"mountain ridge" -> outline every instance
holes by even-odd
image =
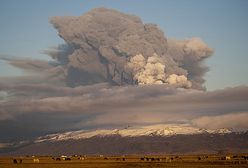
[[[205,129],[197,128],[187,124],[169,124],[163,125],[140,126],[133,127],[129,126],[124,128],[114,129],[79,130],[75,131],[70,131],[62,133],[51,134],[39,137],[33,140],[24,143],[20,145],[16,144],[12,149],[4,152],[0,155],[63,155],[61,154],[71,155],[76,154],[97,155],[101,154],[106,155],[116,155],[139,154],[186,154],[207,153],[214,154],[222,152],[241,153],[248,153],[248,132],[235,132],[225,128],[219,129]]]
[[[119,135],[111,135],[102,137],[98,136],[93,137],[84,139],[79,139],[77,140],[73,139],[57,141],[47,141],[32,143],[22,147],[10,152],[5,153],[4,155],[18,156],[29,155],[50,155],[54,156],[65,155],[72,155],[76,154],[81,155],[130,155],[134,154],[143,155],[153,155],[176,154],[212,154],[235,153],[248,153],[248,132],[244,133],[239,133],[217,134],[205,134],[207,133],[200,134],[186,135],[184,134],[168,136],[149,136],[127,137],[123,137]]]
[[[211,134],[224,134],[231,133],[232,131],[226,128],[216,129],[205,129],[193,127],[187,124],[182,124],[178,125],[172,124],[168,124],[164,125],[160,124],[161,125],[157,125],[138,127],[132,127],[128,126],[122,129],[100,129],[87,131],[87,130],[70,131],[62,133],[51,134],[44,136],[39,137],[35,140],[36,144],[37,142],[50,141],[59,141],[63,140],[76,139],[76,140],[90,138],[96,136],[100,136],[119,135],[122,137],[128,137],[149,136],[163,136],[182,135],[180,134],[184,135],[191,134],[189,135],[198,134],[208,133]]]
[[[75,131],[70,131],[62,133],[51,134],[44,136],[25,142],[21,142],[19,145],[15,144],[11,150],[6,150],[0,155],[63,155],[61,154],[70,155],[76,154],[89,155],[97,155],[101,154],[106,155],[147,154],[195,154],[199,153],[216,154],[223,152],[238,153],[248,153],[248,132],[236,132],[226,128],[216,129],[203,129],[192,126],[188,124],[159,124],[161,125],[139,126],[134,127],[128,126],[124,128],[114,129],[79,130]]]

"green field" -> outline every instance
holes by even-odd
[[[193,167],[202,168],[213,168],[232,167],[236,168],[248,167],[248,161],[241,156],[242,155],[228,158],[228,160],[222,156],[201,156],[145,156],[135,156],[107,157],[103,156],[95,157],[85,156],[79,157],[81,156],[68,157],[67,156],[68,160],[63,160],[66,158],[60,157],[0,157],[0,168],[17,168],[15,167],[24,168],[115,168],[113,167],[120,168],[160,168],[165,167],[172,168],[178,168],[183,167],[189,168]],[[15,159],[17,163],[14,163],[14,159]]]

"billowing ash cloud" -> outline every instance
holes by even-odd
[[[165,66],[163,62],[164,62],[157,54],[153,54],[153,56],[147,58],[147,60],[140,54],[135,56],[130,59],[130,62],[127,63],[127,69],[128,67],[133,75],[133,79],[139,84],[162,84],[173,85],[179,87],[189,88],[193,85],[192,84],[184,75],[180,75],[172,74],[168,76],[165,72]]]
[[[58,31],[60,36],[65,40],[65,44],[46,50],[45,53],[51,56],[55,61],[51,62],[34,60],[0,57],[11,64],[28,72],[26,76],[10,77],[0,77],[0,145],[13,140],[39,136],[49,133],[77,129],[86,129],[108,127],[122,127],[128,125],[149,125],[163,123],[186,123],[201,128],[217,128],[226,127],[241,130],[248,130],[248,125],[246,121],[248,109],[248,87],[245,86],[214,91],[204,91],[204,75],[208,69],[203,63],[204,59],[208,58],[213,52],[200,38],[194,38],[183,40],[167,39],[159,28],[152,24],[145,24],[136,16],[124,14],[114,10],[98,8],[78,17],[70,16],[52,17],[51,22]]]
[[[203,89],[204,75],[208,68],[202,65],[202,61],[211,55],[213,51],[199,38],[194,38],[180,41],[167,39],[162,31],[155,24],[144,24],[138,16],[129,15],[113,10],[102,8],[98,8],[92,10],[85,14],[79,17],[73,16],[60,16],[51,18],[51,22],[58,31],[60,37],[64,39],[67,44],[61,45],[46,52],[59,62],[66,69],[66,81],[69,86],[74,86],[97,83],[106,82],[116,85],[137,84],[160,84],[171,85],[179,87],[199,89]]]

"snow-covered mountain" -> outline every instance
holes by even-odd
[[[37,138],[33,141],[28,142],[22,145],[13,146],[12,150],[9,150],[3,154],[8,155],[71,155],[75,154],[90,155],[97,155],[101,154],[108,155],[119,155],[140,154],[144,155],[155,154],[185,154],[210,153],[215,154],[220,152],[237,153],[248,153],[248,132],[233,132],[228,129],[219,129],[215,130],[207,129],[202,129],[186,124],[168,124],[164,125],[137,126],[115,129],[82,130],[47,135]]]
[[[85,130],[71,131],[63,133],[52,134],[40,137],[35,140],[36,144],[37,143],[45,141],[57,141],[72,140],[76,140],[89,138],[97,136],[101,137],[114,135],[118,135],[122,137],[129,137],[150,136],[163,136],[182,135],[186,135],[201,134],[205,133],[214,134],[224,134],[231,133],[230,129],[225,129],[225,128],[213,130],[209,129],[201,129],[194,127],[191,126],[187,124],[178,124],[180,125],[170,124],[163,125],[159,124],[161,125],[142,126],[136,127],[132,127],[128,126],[124,128],[120,129],[105,129],[89,130]]]

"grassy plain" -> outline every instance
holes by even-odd
[[[96,157],[91,156],[83,157],[78,156],[76,157],[69,157],[68,156],[69,160],[64,160],[60,157],[0,157],[0,168],[195,168],[193,167],[202,168],[221,168],[225,167],[240,168],[248,168],[248,161],[244,159],[241,155],[234,158],[232,156],[230,160],[223,160],[223,157],[217,156],[191,156],[148,156],[147,157],[141,156],[109,157],[102,156]],[[35,159],[39,160],[38,163],[34,163]],[[16,159],[17,163],[13,163],[14,159]],[[22,160],[22,163],[19,161]]]

